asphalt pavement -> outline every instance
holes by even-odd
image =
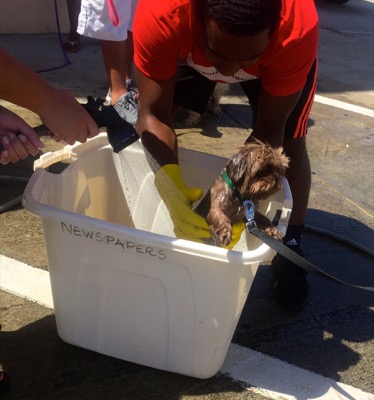
[[[324,280],[309,274],[310,297],[305,309],[299,313],[285,312],[275,303],[270,290],[269,266],[266,262],[259,268],[234,335],[224,366],[213,378],[202,380],[146,367],[103,355],[64,343],[58,336],[53,309],[42,305],[37,293],[34,299],[25,299],[26,294],[5,287],[5,270],[10,266],[31,266],[45,273],[48,269],[43,230],[40,218],[17,204],[0,214],[0,312],[2,329],[0,333],[0,362],[11,378],[11,387],[5,399],[71,400],[102,399],[150,400],[279,399],[374,399],[374,294]],[[304,257],[334,276],[357,285],[374,286],[374,164],[374,59],[373,30],[374,6],[372,1],[351,0],[343,6],[317,2],[320,18],[319,81],[316,98],[309,121],[308,145],[312,168],[312,187],[303,242]],[[0,45],[45,77],[53,85],[70,89],[80,101],[85,102],[86,96],[105,97],[107,85],[100,49],[97,42],[83,38],[80,52],[64,56],[57,35],[0,35]],[[247,136],[251,115],[246,99],[237,87],[230,85],[221,98],[222,116],[204,118],[198,125],[177,128],[180,146],[229,158]],[[26,183],[1,179],[0,184],[0,205],[22,194]],[[16,165],[0,167],[0,176],[27,177],[33,173],[32,167],[34,159],[30,158]],[[34,127],[40,123],[36,115],[19,107],[0,101],[23,117]],[[45,137],[45,152],[61,149],[63,145]],[[261,363],[268,365],[278,361],[281,367],[266,368],[258,378],[252,366],[258,371]],[[281,368],[284,374],[281,385],[275,378]],[[261,362],[255,364],[254,354],[260,354]],[[304,373],[305,383],[295,373]]]

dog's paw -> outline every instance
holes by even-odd
[[[223,113],[223,112],[218,102],[210,102],[208,105],[206,112],[208,114],[212,116],[216,116],[217,117],[222,115]]]
[[[231,242],[232,240],[232,229],[231,224],[224,224],[226,225],[221,225],[220,227],[215,229],[214,232],[216,238],[217,244],[218,245],[222,247],[228,246]]]
[[[188,127],[192,127],[197,125],[201,122],[202,118],[202,115],[196,112],[189,110],[188,111],[188,115],[184,122]]]
[[[282,239],[282,235],[281,234],[276,227],[272,226],[270,226],[263,229],[264,233],[265,233],[269,236],[274,238],[275,239],[280,241]]]

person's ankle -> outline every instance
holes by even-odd
[[[286,233],[284,238],[283,239],[283,244],[293,250],[297,252],[300,248],[300,245],[304,228],[304,224],[296,225],[291,224],[289,225],[288,225]]]
[[[74,43],[74,42],[79,43],[80,41],[80,35],[76,32],[70,32],[68,35],[67,40]]]
[[[307,279],[307,272],[301,268],[292,263],[278,254],[273,259],[270,270],[273,278],[272,285],[272,289],[274,297],[279,306],[290,311],[301,311],[307,303],[309,292],[309,287]]]
[[[116,105],[121,97],[125,95],[129,92],[126,88],[125,90],[118,91],[118,90],[113,92],[112,90],[111,92],[111,105]]]

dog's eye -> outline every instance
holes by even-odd
[[[273,177],[273,178],[278,180],[279,178],[279,173],[278,173],[271,168],[269,166],[268,168],[264,168],[263,170],[258,171],[257,176],[260,178],[269,177]]]

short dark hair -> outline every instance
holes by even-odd
[[[240,36],[251,36],[259,33],[267,29],[272,33],[276,27],[280,19],[282,4],[282,0],[195,0],[195,3],[200,21],[205,25],[208,21],[215,21],[219,28],[229,33]]]

